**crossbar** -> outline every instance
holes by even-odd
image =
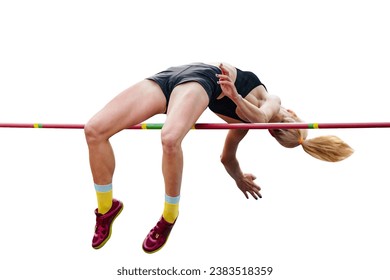
[[[390,128],[390,122],[348,122],[346,123],[197,123],[191,128],[196,129],[206,130],[231,129],[302,129],[332,129],[373,128]],[[38,123],[0,123],[0,128],[35,128],[58,129],[84,129],[84,124],[54,124],[46,123],[48,124]],[[126,128],[129,129],[144,129],[149,130],[162,129],[164,123],[143,123]]]

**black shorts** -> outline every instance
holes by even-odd
[[[194,63],[186,65],[171,67],[164,71],[158,73],[146,79],[150,80],[155,81],[161,88],[167,100],[167,104],[168,104],[171,93],[176,86],[188,82],[197,82],[204,88],[207,93],[209,97],[209,101],[216,99],[220,95],[222,91],[218,83],[218,79],[215,74],[221,74],[221,71],[218,67],[202,63]]]

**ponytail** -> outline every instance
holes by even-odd
[[[308,132],[307,129],[290,129],[282,130],[279,129],[270,131],[272,136],[283,146],[287,148],[293,148],[301,145],[305,152],[317,159],[330,162],[337,162],[345,159],[350,156],[354,152],[352,148],[342,140],[335,136],[321,136],[311,139],[307,139]],[[287,113],[282,114],[282,122],[292,123],[295,122],[303,122],[292,110],[287,110]]]
[[[353,153],[353,149],[341,139],[335,136],[320,136],[315,138],[309,139],[301,139],[299,142],[302,146],[305,152],[318,159],[330,162],[337,162],[345,159]]]

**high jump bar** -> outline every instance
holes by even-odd
[[[345,123],[197,123],[193,125],[192,129],[210,130],[227,129],[300,129],[340,129],[363,128],[390,128],[390,122],[347,122]],[[38,123],[0,123],[0,128],[35,128],[58,129],[84,129],[85,125],[81,124],[54,124],[46,123],[48,124]],[[162,129],[164,123],[143,123],[126,128],[129,129],[139,129],[154,130]]]

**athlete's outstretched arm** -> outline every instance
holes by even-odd
[[[243,192],[246,198],[249,198],[248,193],[252,195],[253,198],[257,199],[262,197],[260,193],[261,188],[253,181],[257,178],[252,174],[243,173],[241,169],[238,161],[236,155],[237,149],[240,142],[245,136],[249,130],[230,130],[227,135],[224,146],[221,156],[221,161],[229,175],[234,179],[236,183],[238,188]]]

